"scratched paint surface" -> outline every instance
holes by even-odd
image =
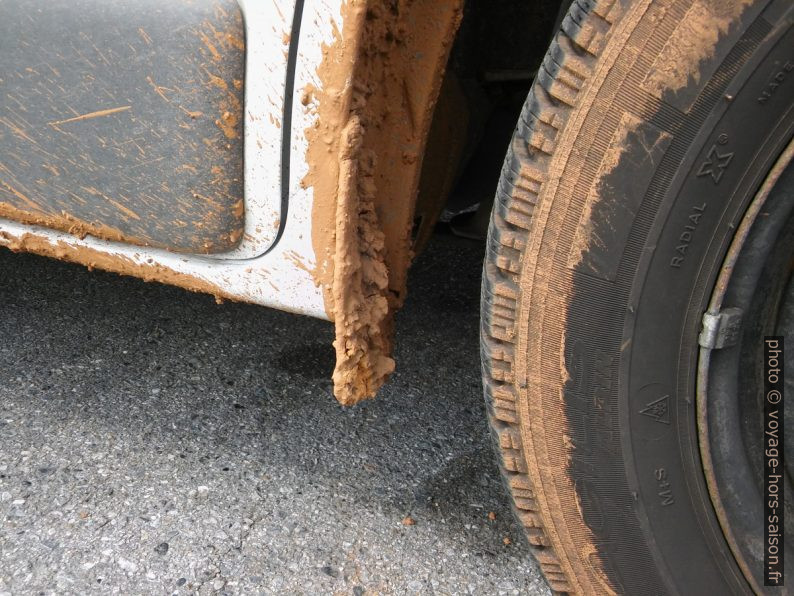
[[[0,216],[84,235],[191,253],[220,253],[239,245],[244,231],[243,174],[243,91],[245,49],[242,17],[235,0],[134,0],[107,2],[103,0],[10,0],[0,5]]]
[[[305,83],[322,61],[322,48],[333,40],[334,22],[328,15],[340,15],[339,0],[328,0],[317,8],[320,12],[304,17],[300,35],[290,36],[295,0],[240,2],[244,9],[246,33],[245,186],[245,234],[239,246],[232,251],[210,255],[182,254],[155,247],[143,247],[26,224],[0,216],[0,247],[34,252],[58,258],[69,258],[90,268],[106,269],[163,283],[179,280],[188,288],[215,293],[220,297],[244,301],[321,318],[327,318],[322,295],[310,271],[316,267],[311,237],[312,192],[299,185],[305,173],[306,139],[303,132],[314,118],[300,102]],[[279,163],[283,130],[288,130],[292,166],[289,178],[289,210],[278,242],[273,243],[277,226],[263,226],[266,221],[277,223],[282,195],[281,169],[273,165]],[[286,86],[287,49],[297,46],[300,39],[290,113],[299,125],[281,128],[266,117],[277,106],[283,111]],[[297,258],[305,267],[296,267]]]

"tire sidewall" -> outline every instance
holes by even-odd
[[[695,381],[701,320],[735,228],[774,161],[791,138],[790,97],[782,93],[760,102],[763,92],[779,72],[786,70],[786,44],[791,47],[791,36],[784,39],[767,38],[726,87],[676,165],[675,174],[663,192],[654,193],[654,184],[662,184],[667,173],[661,164],[637,212],[616,223],[627,228],[628,247],[621,263],[622,270],[633,269],[623,280],[618,272],[616,285],[626,285],[623,291],[614,288],[600,295],[586,272],[575,274],[566,332],[565,358],[571,370],[589,354],[602,354],[589,378],[594,404],[616,389],[617,409],[607,409],[599,431],[581,439],[603,443],[592,451],[600,457],[623,461],[638,521],[648,541],[657,570],[667,588],[677,593],[695,593],[704,588],[740,592],[748,589],[724,539],[705,484],[699,451],[695,399]],[[573,462],[572,475],[582,497],[582,516],[597,536],[603,536],[605,566],[612,583],[621,589],[635,584],[640,569],[632,567],[632,554],[614,545],[614,531],[610,537],[609,505],[618,495],[610,493],[610,484],[590,481],[591,471]],[[580,399],[570,382],[565,397],[569,404]],[[623,154],[622,163],[637,163],[641,156]],[[619,164],[612,176],[631,176],[630,167],[622,171]],[[614,452],[614,432],[620,433],[620,452]],[[592,316],[593,304],[601,304],[599,321]],[[617,379],[616,388],[607,379]]]

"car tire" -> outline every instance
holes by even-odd
[[[705,380],[722,361],[722,378],[747,369],[731,363],[756,362],[763,334],[788,334],[792,323],[766,317],[790,297],[794,192],[791,143],[794,129],[794,35],[790,0],[651,0],[594,2],[574,1],[533,83],[505,161],[489,228],[483,281],[481,343],[485,395],[500,465],[517,514],[550,587],[557,592],[653,594],[749,593],[764,589],[756,541],[764,529],[758,453],[747,438],[743,471],[733,471],[726,428],[761,437],[754,380],[737,375],[734,389],[706,390]],[[741,303],[725,265],[753,257],[742,269],[756,284]],[[740,310],[745,316],[730,338],[707,334],[704,314],[723,322]],[[765,233],[764,258],[741,252]],[[711,312],[717,295],[724,309]]]

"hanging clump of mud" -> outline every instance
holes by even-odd
[[[315,278],[323,290],[328,316],[335,322],[337,362],[333,377],[335,397],[346,406],[374,396],[396,366],[391,356],[393,317],[404,301],[406,275],[411,256],[411,222],[425,144],[449,51],[461,17],[462,0],[351,0],[343,6],[341,30],[336,29],[333,45],[323,48],[323,61],[317,73],[321,88],[304,89],[304,104],[312,103],[318,117],[307,131],[309,172],[302,184],[313,187],[314,198],[312,234],[317,262]]]

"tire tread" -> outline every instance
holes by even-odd
[[[484,386],[489,420],[502,474],[509,489],[516,514],[523,526],[532,551],[551,589],[557,593],[571,593],[576,583],[568,574],[548,537],[543,511],[539,508],[533,481],[523,452],[513,366],[516,332],[519,319],[519,275],[532,224],[533,213],[555,149],[557,137],[568,121],[582,89],[587,83],[619,12],[617,0],[600,1],[577,0],[572,5],[549,49],[525,104],[505,160],[493,210],[483,277],[481,335]]]

